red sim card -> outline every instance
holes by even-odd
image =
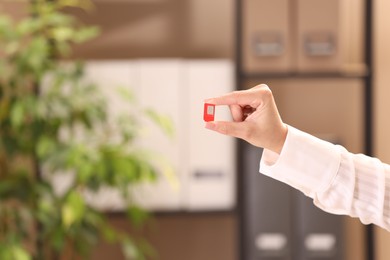
[[[205,103],[204,106],[204,113],[203,117],[204,121],[208,122],[210,121],[214,121],[215,109],[215,105],[213,104]]]

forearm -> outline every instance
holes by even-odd
[[[278,180],[284,182],[297,189],[301,190],[304,194],[313,198],[317,193],[322,192],[327,189],[331,182],[334,178],[339,168],[341,156],[339,150],[333,144],[321,140],[315,137],[298,130],[288,125],[288,132],[286,140],[280,155],[269,150],[265,149],[261,161],[260,168],[260,172]]]
[[[342,147],[318,139],[289,126],[289,132],[280,156],[276,154],[266,150],[261,161],[260,172],[286,183],[300,190],[313,199],[316,205],[326,211],[337,214],[344,214],[360,218],[363,223],[374,223],[389,230],[390,222],[390,167],[377,159],[361,155],[355,155],[350,153]]]
[[[327,190],[322,193],[318,193],[313,202],[319,207],[326,211],[337,214],[346,214],[360,219],[362,223],[367,224],[374,223],[390,231],[390,166],[381,162],[380,160],[360,154],[354,154],[350,153],[342,147],[338,147],[341,152],[341,158],[340,167],[338,173]]]

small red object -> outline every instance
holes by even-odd
[[[213,104],[205,103],[204,106],[204,113],[203,117],[204,121],[208,122],[210,121],[214,121],[215,109],[215,105]]]

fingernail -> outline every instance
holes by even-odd
[[[212,130],[215,130],[216,126],[217,125],[213,122],[208,122],[205,124],[205,128]]]
[[[204,103],[208,103],[213,104],[214,102],[214,98],[207,98],[209,99],[205,99],[204,102]]]

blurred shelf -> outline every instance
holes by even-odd
[[[171,216],[209,216],[214,215],[212,216],[219,215],[233,215],[238,214],[238,213],[237,209],[233,209],[229,210],[212,210],[192,211],[181,210],[165,211],[150,211],[153,217],[154,216],[160,217]],[[107,212],[106,215],[110,217],[122,217],[126,216],[126,213],[122,211],[119,211],[115,212]]]
[[[238,76],[240,80],[255,79],[276,79],[297,78],[301,79],[324,78],[346,78],[363,79],[369,76],[369,75],[368,71],[367,73],[358,73],[354,74],[340,73],[241,73]]]

